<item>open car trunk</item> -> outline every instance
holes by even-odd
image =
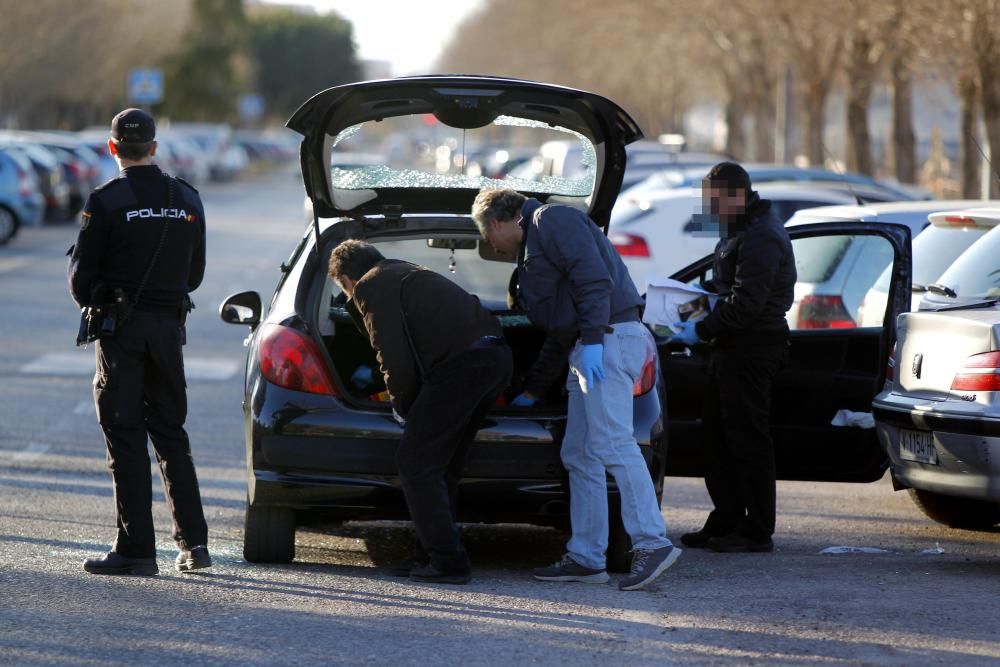
[[[367,337],[355,324],[342,304],[333,303],[328,310],[333,330],[332,335],[323,335],[323,342],[333,363],[335,373],[352,401],[367,405],[383,404],[388,406],[389,399],[376,357]],[[523,391],[524,383],[545,339],[545,333],[530,323],[525,315],[507,309],[499,304],[484,303],[500,320],[504,336],[513,351],[514,369],[511,382],[496,403],[497,409],[507,407],[511,400]],[[555,381],[543,400],[531,408],[510,408],[521,412],[536,412],[564,408],[565,400],[564,382]]]

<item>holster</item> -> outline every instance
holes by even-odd
[[[88,306],[81,309],[81,317],[76,342],[77,346],[85,345],[98,339],[113,337],[118,329],[130,318],[132,306],[129,301],[127,292],[120,288],[114,288],[110,301],[104,301],[107,297],[105,288],[101,285],[92,292],[92,302],[100,305]]]

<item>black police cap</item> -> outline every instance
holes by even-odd
[[[152,142],[155,137],[155,123],[153,117],[148,113],[138,108],[129,108],[118,113],[113,119],[111,125],[111,136],[118,142],[134,143],[138,144]]]

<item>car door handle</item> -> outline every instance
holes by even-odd
[[[681,350],[677,350],[671,351],[670,356],[673,357],[691,357],[692,355],[691,349],[689,347],[685,347]]]

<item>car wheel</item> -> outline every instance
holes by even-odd
[[[18,230],[19,222],[14,214],[9,210],[0,206],[0,245],[5,244],[15,236]]]
[[[289,563],[295,558],[295,514],[293,510],[276,507],[256,507],[247,502],[244,538],[244,557],[246,561],[254,563]]]
[[[632,546],[630,538],[626,531],[622,520],[620,502],[619,498],[609,499],[609,512],[608,516],[609,532],[608,545],[606,555],[606,564],[609,571],[619,573],[628,573],[631,568],[631,552]]]
[[[909,491],[911,498],[920,510],[932,520],[955,528],[976,529],[988,529],[1000,522],[1000,503],[990,502],[941,494],[923,490],[910,488]]]

